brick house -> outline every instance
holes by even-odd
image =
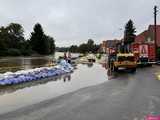
[[[100,47],[100,51],[104,53],[109,53],[110,50],[115,50],[116,49],[116,45],[121,42],[119,41],[121,40],[114,39],[116,40],[106,40],[101,43]]]
[[[148,44],[152,47],[155,47],[154,42],[155,41],[154,38],[154,30],[155,26],[153,25],[149,25],[148,29],[139,34],[135,37],[135,41],[134,43],[140,44],[144,44],[144,43]],[[120,42],[124,40],[122,39],[123,40],[119,40],[115,39],[116,40],[106,40],[101,43],[100,47],[100,51],[104,53],[109,53],[109,49],[116,49],[116,47],[119,52],[120,48],[119,46],[121,46]],[[156,26],[157,32],[157,47],[159,47],[160,49],[160,25],[158,25]]]
[[[156,59],[155,41],[154,32],[155,26],[153,25],[149,25],[148,29],[141,33],[136,36],[134,44],[133,42],[132,45],[133,48],[131,49],[134,49],[134,47],[137,48],[136,46],[139,45],[144,44],[142,45],[147,45],[148,47],[148,56],[151,61],[155,61]],[[157,42],[157,47],[160,48],[160,25],[158,25],[156,26],[157,32],[157,39],[156,44]],[[160,55],[156,56],[159,57],[159,56]]]
[[[143,32],[137,35],[135,39],[135,43],[154,43],[155,39],[154,41],[154,30],[155,26],[153,25],[149,25],[148,30],[146,30]],[[158,25],[156,26],[157,32],[157,47],[160,47],[160,25]]]

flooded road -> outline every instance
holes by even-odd
[[[90,87],[84,88],[74,92],[66,94],[62,96],[44,101],[36,104],[24,107],[15,111],[0,115],[0,120],[62,120],[144,120],[146,116],[151,115],[149,114],[155,113],[156,115],[160,115],[160,81],[155,78],[155,73],[160,73],[160,66],[152,66],[154,67],[139,68],[136,73],[132,74],[133,73],[128,73],[124,71],[119,74],[122,74],[113,79],[103,83],[104,84],[97,85]],[[50,95],[52,96],[60,91],[67,91],[63,89],[68,87],[67,92],[73,89],[82,87],[84,82],[84,84],[97,84],[103,81],[105,75],[100,78],[101,72],[105,74],[103,70],[100,65],[96,64],[93,67],[89,68],[87,66],[81,65],[79,67],[83,74],[82,79],[78,79],[82,77],[79,76],[78,69],[71,75],[71,81],[69,82],[63,83],[63,80],[59,81],[56,86],[58,86],[56,92],[55,91],[52,82],[50,82],[53,86],[50,85]],[[26,104],[29,97],[29,95],[32,91],[28,90],[29,91],[25,93],[27,97],[23,96],[19,97],[18,98],[19,94],[17,94],[18,99],[19,98],[18,102]],[[32,93],[37,95],[30,97],[31,100],[35,99],[41,95],[48,96],[43,93],[44,92],[40,93],[36,90]],[[16,96],[15,94],[14,97],[8,97],[9,100],[6,102],[15,102]],[[43,89],[49,96],[49,92],[47,87]],[[4,107],[0,106],[4,109],[7,109]]]
[[[96,62],[93,66],[91,65],[85,65],[79,64],[73,73],[64,75],[64,76],[59,77],[55,78],[46,79],[42,81],[38,81],[27,83],[22,84],[13,86],[3,87],[0,88],[0,108],[4,108],[2,109],[0,109],[0,114],[15,110],[19,108],[23,107],[53,98],[70,92],[76,91],[76,90],[90,86],[99,84],[107,81],[108,80],[107,76],[107,72],[100,64],[96,64]]]

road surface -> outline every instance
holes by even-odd
[[[22,108],[18,110],[8,113],[0,115],[0,120],[143,120],[146,115],[152,112],[160,112],[160,81],[156,79],[156,73],[160,72],[160,66],[152,66],[154,67],[143,68],[138,69],[136,73],[129,73],[121,72],[116,74],[110,81],[103,84],[82,89],[72,93],[66,94],[57,98],[52,99],[44,101],[40,103]]]

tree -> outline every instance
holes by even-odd
[[[56,49],[55,47],[56,51],[61,52],[65,52],[69,51],[69,47],[56,47]]]
[[[23,26],[17,23],[10,23],[8,26],[4,27],[5,26],[0,27],[0,55],[3,56],[12,55],[31,55],[33,52],[33,50],[38,53],[41,54],[50,54],[54,52],[55,51],[55,47],[54,38],[53,38],[49,36],[44,34],[42,27],[38,22],[34,27],[34,29],[29,40],[25,40],[24,35],[24,31]]]
[[[72,45],[69,49],[69,51],[74,53],[78,52],[78,46],[76,45]]]
[[[94,40],[90,39],[89,38],[87,43],[89,46],[93,46],[94,44]]]
[[[55,46],[54,39],[51,37],[47,35],[45,35],[45,34],[42,27],[38,22],[34,27],[33,30],[35,30],[31,33],[30,44],[33,50],[37,52],[39,54],[45,55],[53,53],[55,50]]]
[[[96,43],[93,47],[93,52],[92,50],[93,53],[97,53],[100,48],[100,45],[96,45]]]
[[[42,27],[38,22],[34,27],[33,30],[35,30],[31,33],[30,44],[32,48],[32,50],[36,51],[37,53],[42,54],[44,51],[44,46],[43,48],[44,42],[44,33]]]
[[[87,43],[83,43],[78,46],[76,45],[72,45],[68,48],[69,47],[62,47],[58,48],[57,46],[56,50],[58,51],[65,52],[69,51],[75,53],[87,53],[92,52],[93,53],[97,53],[100,47],[100,45],[98,45],[94,44],[94,40],[90,39],[88,39]]]
[[[24,40],[25,42],[24,36],[23,32],[24,34],[24,29],[23,28],[20,24],[16,23],[12,23],[10,24],[5,28],[7,31],[8,35],[7,36],[9,37],[8,40],[10,46],[8,47],[19,49],[21,48],[21,44],[23,44]]]
[[[24,29],[23,28],[20,24],[16,23],[10,23],[6,28],[8,31],[8,33],[17,37],[21,37],[25,34],[22,33],[24,33]]]
[[[87,44],[84,43],[80,45],[78,51],[81,53],[87,53],[88,52],[88,48]]]
[[[9,25],[5,27],[3,25],[0,29],[0,55],[6,56],[7,55],[21,55],[21,53],[20,49],[23,48],[22,45],[25,41],[23,31],[24,33],[24,29],[23,28],[20,24],[16,23],[10,23]]]
[[[0,29],[0,50],[1,52],[5,50],[7,46],[7,44],[5,42],[6,38],[5,38],[7,34],[7,33],[6,29],[2,26]]]
[[[51,46],[49,46],[50,48],[49,54],[51,54],[55,52],[55,41],[53,37],[48,36],[49,45]]]
[[[29,40],[25,40],[21,45],[21,49],[20,50],[22,55],[27,56],[31,55],[33,53],[32,49],[30,45],[30,41]]]
[[[46,55],[47,54],[51,54],[55,52],[55,45],[54,38],[50,37],[51,36],[44,35],[44,44],[46,49],[45,50]]]
[[[135,38],[136,34],[135,36],[136,30],[136,29],[132,20],[131,19],[126,23],[125,28],[125,30],[124,35],[125,33],[124,38],[124,43],[126,50],[125,51],[127,52],[131,50],[128,49],[130,44],[133,42],[134,42]]]
[[[94,46],[94,41],[92,39],[88,39],[87,46],[88,50],[86,51],[90,52],[94,52],[93,48]]]

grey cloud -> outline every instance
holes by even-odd
[[[159,0],[0,0],[1,4],[0,5],[0,25],[6,25],[12,22],[16,22],[21,23],[24,27],[27,38],[32,30],[32,28],[36,22],[40,22],[44,28],[45,32],[50,35],[54,37],[58,46],[67,46],[73,44],[79,44],[86,41],[89,38],[93,38],[98,43],[105,39],[109,39],[120,38],[124,32],[119,30],[119,28],[123,28],[125,24],[130,18],[134,20],[136,28],[138,33],[144,30],[148,25],[153,23],[153,7],[156,3],[160,8],[160,4]],[[159,21],[160,21],[160,17],[158,17]]]

